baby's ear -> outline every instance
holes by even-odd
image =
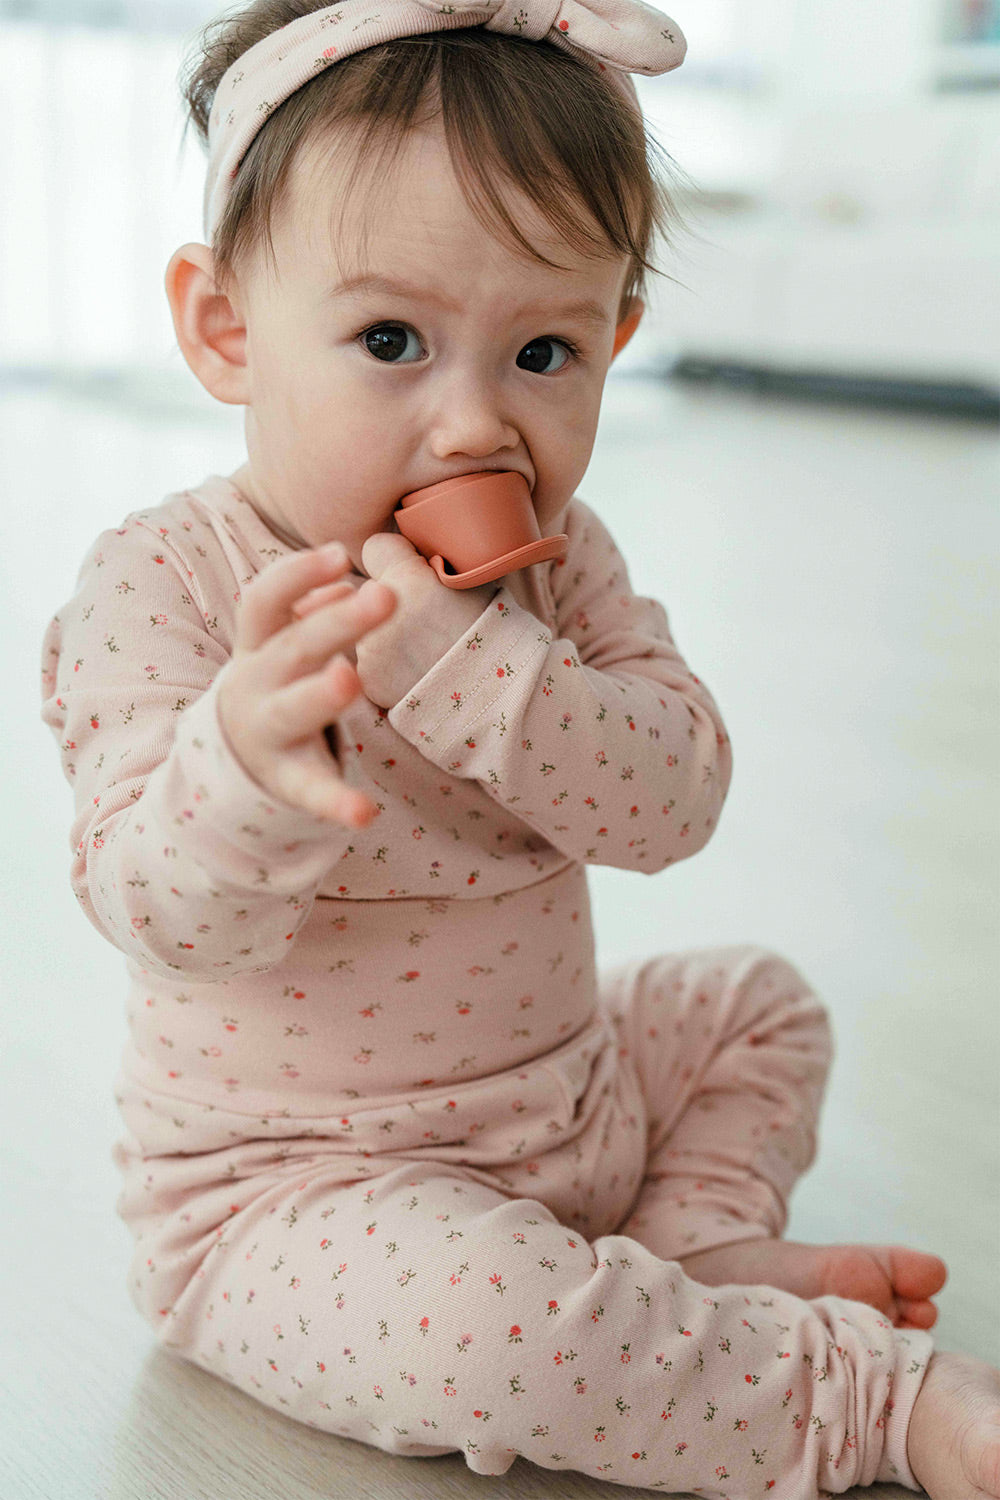
[[[204,244],[190,243],[179,248],[170,259],[165,275],[165,288],[179,345],[189,367],[210,394],[226,404],[249,404],[249,374],[246,362],[246,325],[244,316],[235,301],[221,292],[215,281],[213,252]]]
[[[638,326],[645,309],[645,305],[641,298],[633,297],[629,300],[624,316],[617,323],[612,353],[612,361],[629,341]]]

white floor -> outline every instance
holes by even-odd
[[[717,837],[695,860],[652,879],[604,868],[590,872],[601,963],[634,953],[747,939],[780,948],[809,975],[832,1009],[838,1042],[818,1160],[795,1196],[787,1236],[799,1240],[903,1242],[940,1253],[951,1270],[940,1299],[936,1343],[1000,1363],[1000,1006],[997,627],[998,445],[995,431],[955,421],[766,402],[621,378],[610,386],[594,459],[580,492],[610,526],[629,561],[633,587],[664,600],[681,650],[718,697],[734,742],[736,775]],[[113,1214],[118,1181],[109,1154],[118,1126],[110,1085],[124,1029],[122,961],[80,915],[67,884],[71,795],[60,774],[56,745],[38,718],[38,649],[46,619],[72,591],[78,561],[97,532],[164,494],[242,461],[240,413],[195,398],[145,411],[78,395],[0,387],[1,630],[14,649],[4,653],[8,822],[4,880],[5,1069],[0,1160],[4,1180],[0,1397],[0,1488],[5,1500],[297,1500],[325,1496],[606,1497],[649,1494],[518,1462],[503,1479],[471,1476],[460,1457],[402,1461],[301,1427],[155,1350],[125,1294],[128,1236]]]

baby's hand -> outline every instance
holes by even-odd
[[[361,686],[374,704],[388,708],[401,700],[479,618],[500,586],[497,581],[465,590],[452,589],[441,582],[427,560],[400,533],[380,532],[369,536],[362,547],[362,562],[371,580],[378,579],[394,591],[399,603],[388,623],[370,633],[357,647],[357,668]]]
[[[974,1357],[943,1351],[933,1352],[912,1412],[907,1433],[907,1457],[914,1475],[932,1500],[980,1500],[1000,1496],[1000,1371]]]
[[[326,547],[296,552],[269,566],[245,592],[238,614],[236,644],[228,672],[219,694],[219,716],[231,748],[251,776],[274,797],[326,819],[352,827],[366,826],[378,810],[362,792],[347,788],[322,731],[357,695],[361,688],[356,669],[338,652],[389,617],[397,606],[393,590],[371,579],[355,592],[350,582],[330,583],[346,570],[349,559],[340,543]],[[296,602],[316,588],[322,588],[323,605],[300,616]]]

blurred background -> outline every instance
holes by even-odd
[[[653,879],[601,866],[589,870],[599,964],[672,948],[750,941],[775,947],[803,969],[831,1010],[837,1044],[815,1164],[796,1190],[786,1234],[797,1241],[912,1244],[948,1263],[937,1342],[1000,1364],[1000,794],[998,391],[1000,387],[1000,0],[666,0],[690,44],[679,72],[636,82],[655,135],[692,181],[681,203],[690,231],[662,253],[646,319],[610,374],[594,453],[579,494],[606,522],[626,559],[633,589],[663,600],[680,650],[717,697],[733,741],[736,771],[719,829],[704,852]],[[5,1012],[0,1113],[0,1182],[6,1190],[0,1260],[0,1477],[5,1498],[255,1500],[473,1493],[461,1457],[420,1466],[303,1430],[157,1350],[126,1297],[129,1237],[113,1212],[118,1182],[109,1152],[121,1128],[111,1089],[125,1030],[123,959],[79,913],[68,883],[72,797],[39,710],[40,645],[47,620],[73,592],[79,562],[101,530],[245,459],[241,409],[216,404],[183,363],[169,316],[162,275],[175,247],[201,237],[203,158],[192,132],[183,151],[177,70],[195,31],[223,9],[207,0],[0,0],[0,626],[6,731],[0,738],[8,806],[0,968]],[[475,1496],[610,1497],[598,1480],[539,1472],[520,1460],[502,1481],[475,1476]]]
[[[994,251],[1000,217],[1000,134],[996,101],[1000,72],[1000,0],[841,0],[838,4],[775,0],[698,0],[677,17],[689,41],[688,59],[674,75],[637,81],[644,108],[657,136],[698,185],[691,209],[701,241],[685,245],[673,271],[684,284],[648,324],[630,359],[736,380],[775,370],[840,391],[841,383],[868,378],[866,395],[903,397],[994,409],[1000,362],[1000,312]],[[116,379],[188,390],[160,287],[161,270],[178,242],[200,236],[201,155],[193,135],[179,157],[181,114],[174,83],[181,42],[221,8],[195,0],[0,0],[7,148],[0,163],[0,367],[5,377]]]

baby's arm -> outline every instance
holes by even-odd
[[[270,795],[242,768],[218,723],[217,699],[231,651],[229,603],[239,587],[211,529],[202,526],[203,546],[178,536],[177,547],[134,514],[118,529],[102,533],[82,564],[75,595],[48,626],[43,649],[43,718],[60,741],[64,771],[74,788],[77,809],[71,834],[73,890],[91,923],[130,958],[160,974],[210,980],[268,968],[283,957],[310,908],[319,882],[351,841],[352,829],[317,818]]]
[[[478,779],[493,796],[564,852],[582,861],[653,873],[703,847],[714,828],[731,778],[731,748],[718,708],[704,685],[691,673],[674,645],[661,603],[632,593],[625,562],[603,523],[577,498],[567,510],[568,553],[550,574],[557,613],[557,639],[502,586],[480,619],[389,713],[390,723],[437,765],[458,777]]]

